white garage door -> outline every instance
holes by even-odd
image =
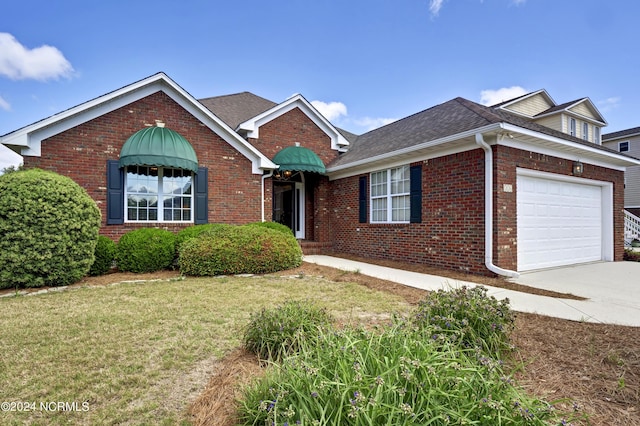
[[[555,180],[538,177],[518,175],[517,180],[517,220],[518,250],[518,271],[524,271],[601,260],[603,259],[603,218],[602,187],[593,185]]]

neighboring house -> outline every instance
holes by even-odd
[[[640,157],[640,127],[628,129],[602,135],[602,143],[603,145],[616,151],[636,157]],[[627,168],[625,175],[625,200],[624,205],[625,209],[636,216],[640,216],[640,166],[632,166]]]
[[[489,108],[459,97],[359,136],[334,127],[300,94],[277,104],[248,92],[197,100],[164,74],[160,73],[0,137],[0,142],[24,156],[25,167],[38,167],[67,175],[84,187],[100,207],[103,215],[101,233],[117,240],[124,232],[147,225],[176,231],[195,223],[219,222],[239,224],[262,220],[283,222],[292,229],[306,252],[333,252],[418,263],[482,274],[514,275],[520,271],[602,260],[622,260],[624,227],[623,202],[624,168],[640,164],[639,160],[599,145],[599,128],[607,123],[587,98],[558,106],[543,90]]]

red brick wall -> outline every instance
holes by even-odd
[[[478,149],[437,158],[424,162],[422,171],[423,179],[422,224],[380,224],[358,223],[358,175],[330,182],[330,202],[331,234],[335,251],[372,258],[397,260],[488,275],[494,275],[484,266],[484,151]],[[517,270],[516,168],[520,167],[565,175],[572,175],[572,161],[497,145],[494,149],[494,264],[506,269]],[[615,260],[622,260],[623,250],[623,223],[624,179],[623,173],[585,163],[583,178],[614,182],[614,194]],[[511,184],[514,192],[504,192],[504,184]]]
[[[118,158],[123,144],[132,134],[157,120],[165,121],[166,127],[178,132],[194,146],[200,166],[209,168],[209,221],[239,224],[260,220],[261,176],[252,174],[250,161],[161,91],[42,141],[42,157],[24,157],[25,167],[38,167],[68,176],[82,186],[97,203],[102,213],[101,234],[107,235],[116,240],[127,231],[140,227],[153,225],[138,224],[106,225],[106,160]],[[158,225],[176,231],[186,225]]]
[[[422,224],[380,224],[358,223],[358,176],[332,181],[330,193],[332,200],[330,209],[335,251],[373,258],[397,260],[477,273],[488,273],[484,267],[484,154],[480,149],[429,160],[422,164]]]

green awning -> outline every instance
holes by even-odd
[[[128,138],[122,148],[120,155],[119,166],[122,167],[132,165],[169,167],[190,170],[197,173],[198,169],[198,162],[196,154],[191,144],[182,136],[178,133],[170,129],[158,126],[141,129]]]
[[[323,174],[326,172],[325,166],[320,158],[310,149],[299,146],[291,146],[281,150],[274,156],[273,161],[274,163],[279,165],[279,170],[284,171],[305,171]]]

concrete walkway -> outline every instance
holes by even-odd
[[[640,262],[599,262],[597,263],[525,273],[518,279],[512,281],[520,284],[567,293],[589,298],[583,301],[542,296],[487,286],[489,295],[501,300],[508,297],[512,310],[533,313],[570,320],[625,325],[640,327]],[[444,277],[412,272],[334,257],[321,255],[304,256],[303,261],[350,271],[357,271],[362,274],[395,282],[412,287],[432,291],[462,286],[475,287],[476,283],[454,280]]]

